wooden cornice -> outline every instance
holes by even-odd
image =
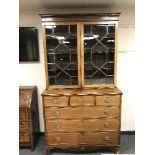
[[[115,12],[117,13],[90,13],[74,14],[38,14],[41,16],[42,22],[55,21],[63,21],[61,20],[66,21],[84,21],[88,20],[88,21],[95,18],[97,20],[114,20],[118,21],[118,19],[121,13],[119,12]]]

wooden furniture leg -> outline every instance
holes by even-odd
[[[48,155],[49,153],[49,149],[47,147],[46,149],[45,152],[46,150],[45,154]]]
[[[116,145],[118,146],[115,146],[116,152],[116,154],[120,154],[120,145]]]

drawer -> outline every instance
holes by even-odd
[[[121,99],[120,95],[113,95],[115,96],[110,95],[106,95],[104,96],[96,96],[96,105],[112,106],[120,106],[121,100]]]
[[[20,109],[19,112],[19,119],[22,120],[28,120],[28,113],[26,109]]]
[[[19,136],[19,142],[30,142],[30,137],[29,133],[20,133]]]
[[[64,107],[68,106],[69,98],[66,96],[59,96],[61,97],[54,96],[56,97],[50,96],[46,96],[43,98],[44,106],[47,107],[53,106],[60,107]]]
[[[45,108],[45,119],[53,119],[57,118],[68,119],[73,119],[90,118],[99,118],[106,117],[104,118],[113,117],[118,117],[120,116],[119,107],[114,107],[116,106],[111,107],[97,106],[95,106],[90,107],[73,107],[57,108],[55,107]]]
[[[19,131],[22,132],[27,132],[29,129],[29,123],[27,122],[19,122]]]
[[[74,96],[70,97],[70,105],[73,106],[80,106],[83,105],[81,106],[85,105],[83,106],[88,105],[94,105],[95,103],[95,97],[93,96]]]
[[[119,143],[119,133],[117,132],[106,132],[90,133],[86,133],[82,134],[78,133],[60,133],[56,132],[54,133],[47,133],[46,138],[48,146],[49,145],[69,145],[67,144],[74,145],[88,145],[86,144],[93,145],[115,145]]]
[[[87,119],[83,120],[46,120],[46,131],[49,132],[61,131],[66,132],[72,132],[87,131],[91,132],[93,131],[97,131],[114,130],[119,130],[119,119]]]

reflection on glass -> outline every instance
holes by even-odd
[[[96,25],[92,24],[94,25],[84,25],[84,79],[85,77],[84,81],[85,85],[98,84],[112,84],[114,81],[114,55],[115,35],[114,37],[115,29],[115,25],[105,25],[107,24],[101,25]]]
[[[75,25],[49,25],[45,26],[46,38],[47,57],[48,65],[48,69],[49,85],[76,85],[78,84],[78,80],[77,61],[77,26]]]

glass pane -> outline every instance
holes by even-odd
[[[114,62],[114,52],[111,52],[107,53],[107,61],[111,61]]]
[[[57,38],[61,37],[64,38],[68,35],[69,32],[68,25],[57,25],[54,29],[54,36]]]
[[[84,62],[91,62],[91,52],[92,54],[91,49],[85,49],[84,54]]]
[[[48,25],[50,26],[45,26],[46,38],[47,57],[48,69],[49,85],[77,85],[78,83],[78,74],[77,55],[77,26],[75,25]]]
[[[77,63],[77,54],[73,51],[71,51],[70,60],[71,58],[71,63],[75,63],[73,64]]]
[[[56,78],[56,84],[59,85],[70,85],[70,77],[67,73],[66,75],[66,72],[61,72]]]
[[[54,54],[48,54],[47,57],[49,63],[52,63],[54,60]]]
[[[55,54],[55,64],[56,64],[62,68],[62,69],[68,66],[68,65],[70,61],[70,54],[69,51],[67,55],[67,52],[65,55],[64,53],[60,54]]]
[[[108,48],[114,48],[115,42],[115,40],[114,35],[109,34],[105,37],[103,37],[105,38],[101,40],[103,41],[101,41],[103,45],[107,47]]]
[[[55,77],[53,75],[55,74],[59,74],[62,70],[55,65],[53,64],[49,65],[48,66],[48,73],[49,77],[52,76],[50,77]]]
[[[92,33],[91,28],[91,26],[89,25],[85,25],[84,30],[84,34],[91,34]]]
[[[105,25],[93,25],[92,28],[92,33],[94,37],[95,35],[95,38],[99,39],[99,40],[103,38],[101,37],[104,37],[107,33],[107,26]]]
[[[59,44],[58,40],[54,39],[53,39],[50,37],[51,38],[47,37],[46,39],[46,43],[47,49],[55,49]]]
[[[94,25],[84,25],[84,77],[85,77],[84,81],[85,85],[98,84],[112,84],[114,81],[114,61],[115,35],[114,37],[115,29],[115,25],[109,25],[105,24],[100,25],[96,25],[92,24]]]
[[[90,35],[85,35],[84,38],[84,48],[90,48],[96,45],[97,43],[97,41],[94,36]]]
[[[115,25],[109,25],[108,28],[108,33],[115,33]]]
[[[70,25],[70,34],[72,34],[76,35],[77,31],[77,27],[74,25]]]
[[[105,74],[111,76],[109,75],[113,76],[114,74],[114,63],[106,63],[108,64],[104,65],[101,69]]]
[[[106,62],[107,58],[106,60],[106,53],[93,53],[92,56],[92,63],[98,67],[99,67],[103,66]]]
[[[84,70],[85,76],[89,76],[89,77],[93,75],[97,70],[97,68],[93,65],[90,63],[85,63],[85,67]]]
[[[62,42],[65,43],[66,46],[71,49],[76,49],[77,47],[77,40],[76,36],[71,36],[67,37],[68,38],[64,41]]]

